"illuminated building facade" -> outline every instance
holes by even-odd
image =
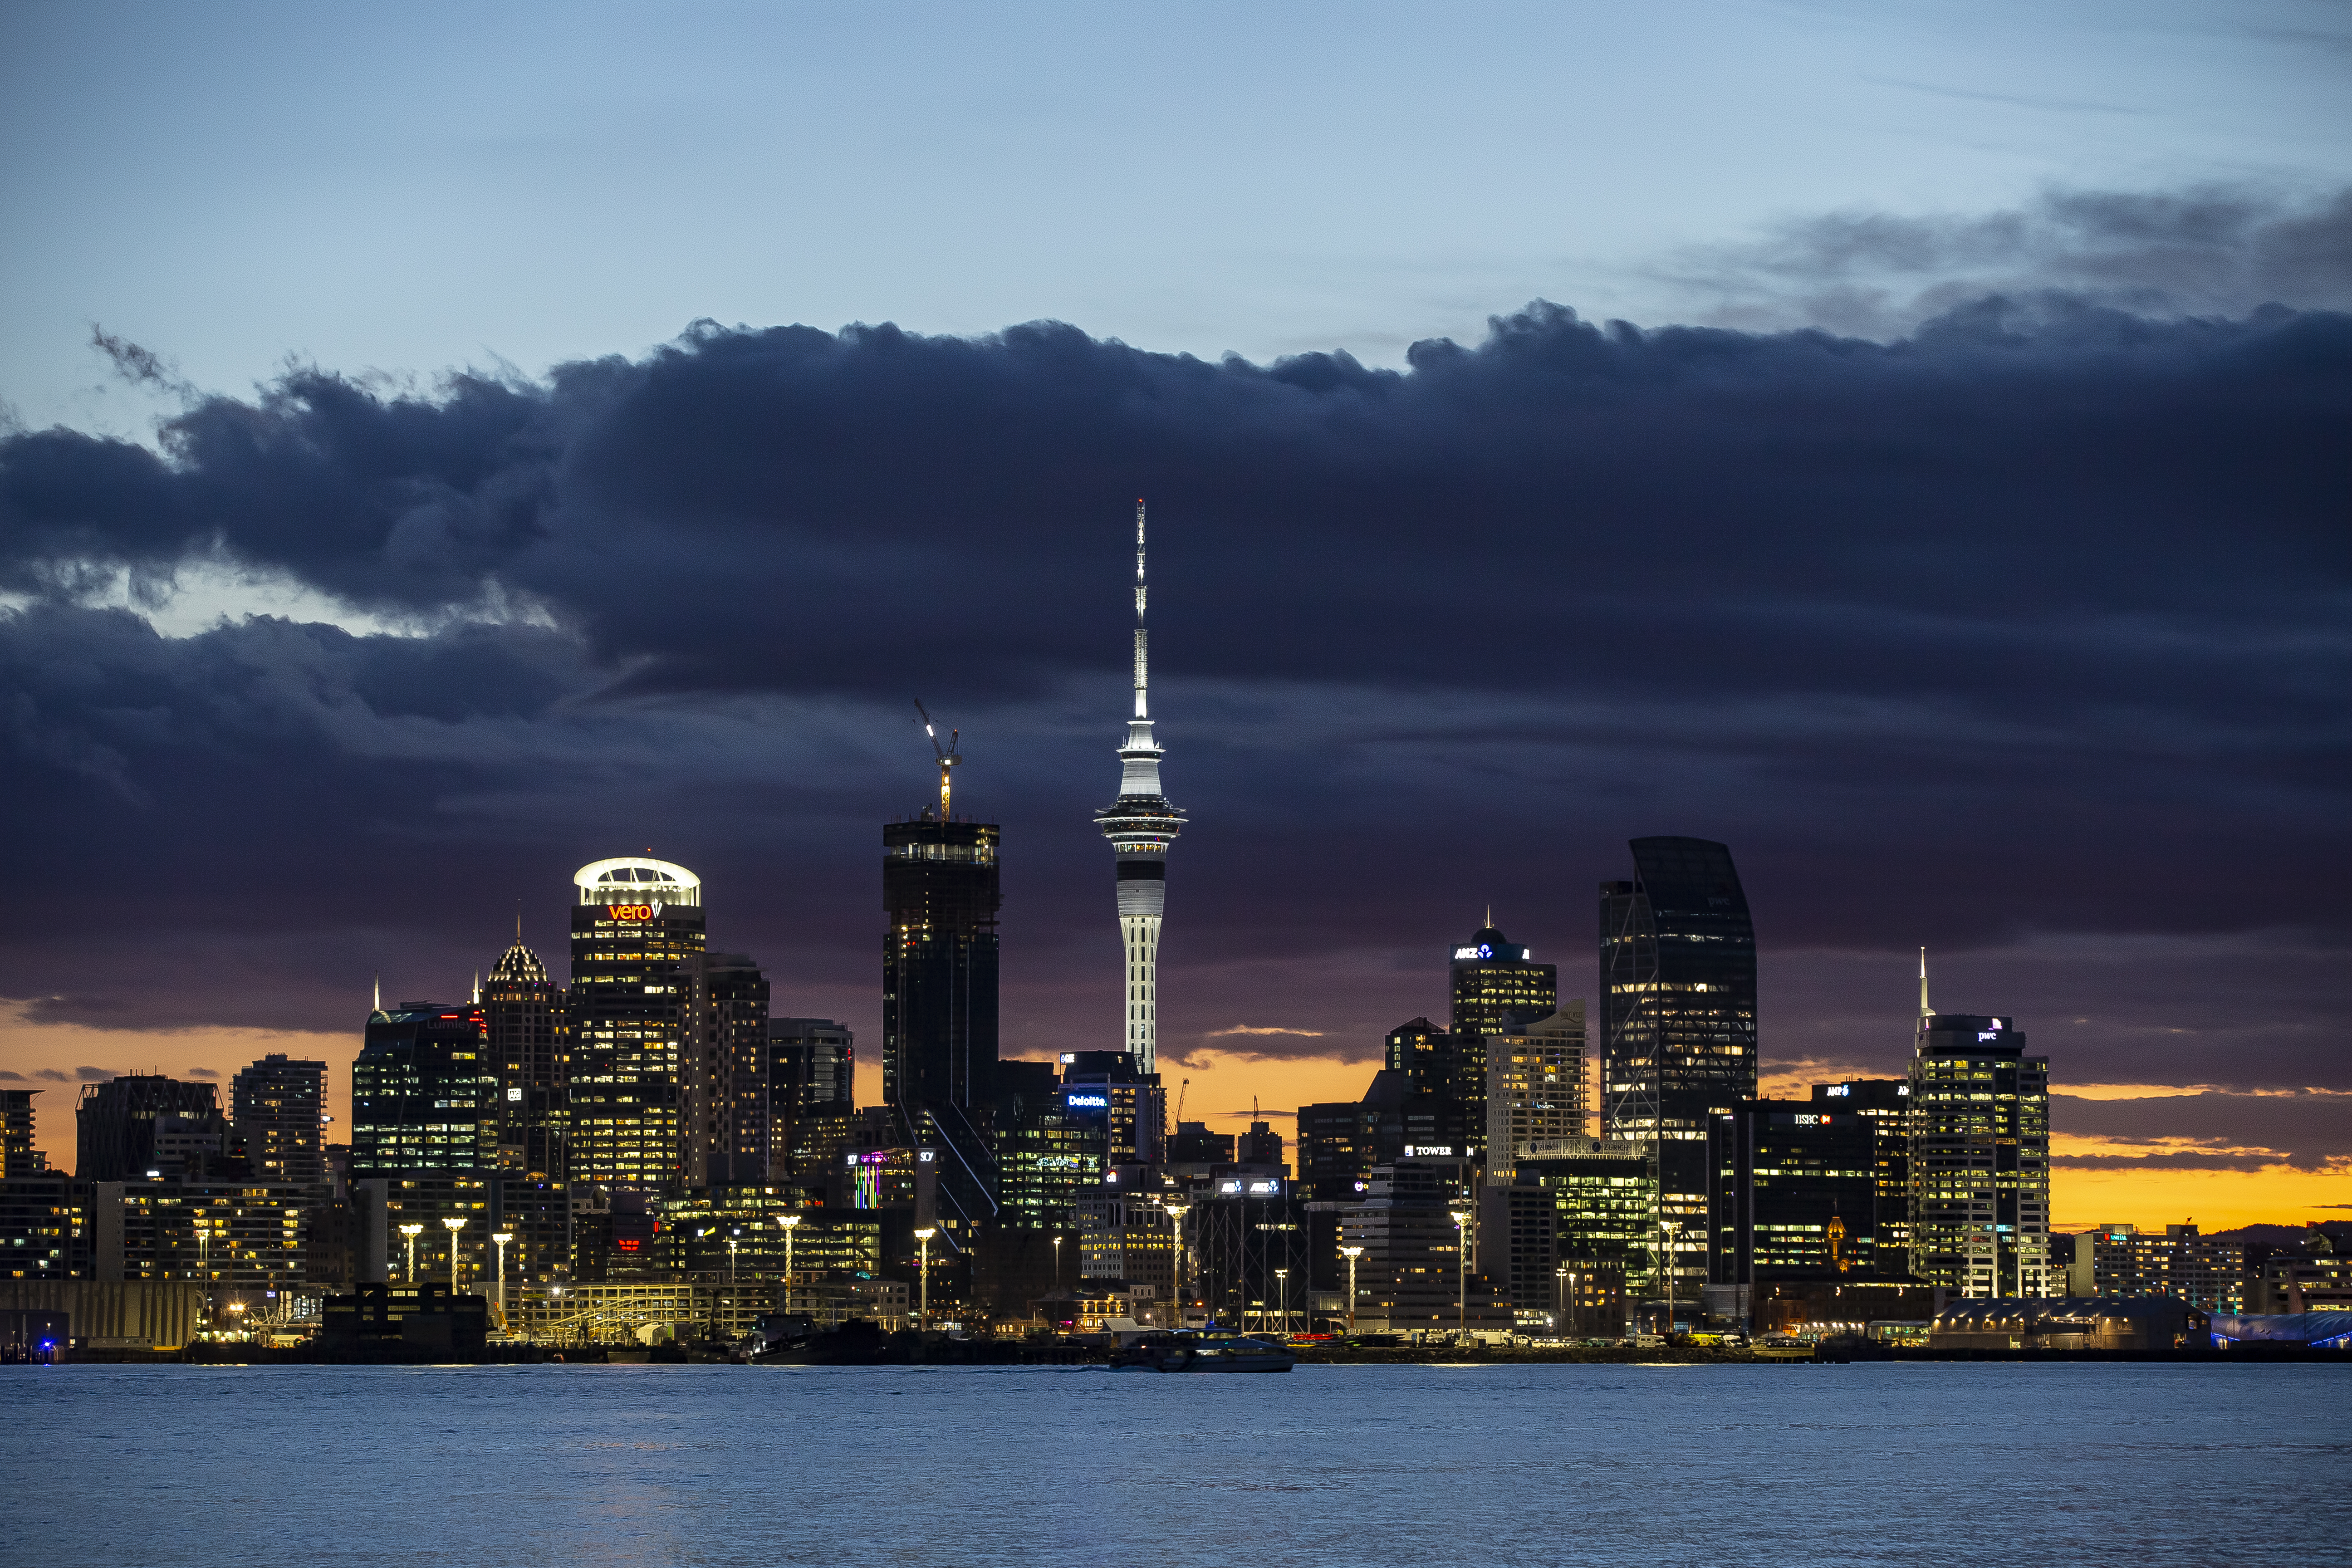
[[[1680,1299],[1693,1300],[1706,1276],[1709,1176],[1706,1142],[1711,1120],[1757,1094],[1757,980],[1755,939],[1748,907],[1728,849],[1720,843],[1679,836],[1632,840],[1635,879],[1600,884],[1604,1129],[1607,1138],[1641,1144],[1652,1164],[1658,1197],[1651,1243],[1672,1265]]]
[[[1584,1272],[1609,1271],[1637,1295],[1654,1289],[1655,1200],[1649,1151],[1641,1144],[1581,1138],[1538,1142],[1516,1161],[1516,1174],[1522,1179],[1531,1175],[1552,1196],[1555,1206],[1554,1234],[1559,1263],[1585,1265]]]
[[[782,1179],[789,1169],[789,1120],[780,1125],[773,1102],[769,1018],[770,984],[754,960],[744,954],[704,952],[688,966],[690,1049],[685,1088],[685,1181],[690,1186],[758,1184]]]
[[[2026,1037],[2001,1016],[1925,1013],[1920,1019],[1909,1076],[1912,1273],[1966,1298],[2041,1297],[2048,1293],[2047,1263],[2049,1198],[2048,1074],[2046,1058],[2025,1056]]]
[[[1117,904],[1124,959],[1124,1047],[1143,1075],[1156,1074],[1157,959],[1163,918],[1168,855],[1186,819],[1164,795],[1159,769],[1164,749],[1156,742],[1148,709],[1148,634],[1146,629],[1145,508],[1139,499],[1136,510],[1136,571],[1134,584],[1133,712],[1118,753],[1123,771],[1118,796],[1094,819],[1114,849],[1117,870]]]
[[[1133,1163],[1159,1164],[1164,1157],[1165,1128],[1164,1094],[1156,1074],[1141,1073],[1129,1052],[1066,1052],[1061,1057],[1060,1110],[1071,1121],[1088,1129],[1106,1172],[1113,1165]]]
[[[1885,1258],[1877,1238],[1878,1190],[1874,1158],[1878,1138],[1868,1119],[1850,1110],[1826,1109],[1815,1101],[1750,1100],[1715,1119],[1708,1148],[1712,1178],[1707,1305],[1711,1317],[1748,1322],[1756,1287],[1792,1280],[1833,1281],[1877,1279],[1890,1261],[1896,1277],[1904,1275],[1908,1258]]]
[[[853,1031],[830,1018],[770,1018],[771,1100],[780,1118],[797,1115],[806,1109],[820,1106],[854,1104],[855,1050]]]
[[[1451,1030],[1455,1035],[1496,1036],[1550,1016],[1558,1010],[1557,967],[1533,962],[1528,948],[1513,943],[1490,921],[1450,952]]]
[[[79,1185],[63,1172],[44,1172],[0,1178],[0,1279],[60,1279],[73,1277],[82,1247],[84,1207]]]
[[[174,1080],[160,1075],[122,1075],[104,1083],[85,1085],[77,1110],[76,1179],[84,1182],[141,1180],[154,1164],[158,1119],[180,1118],[216,1121],[221,1116],[215,1085]]]
[[[566,1172],[566,1017],[563,994],[534,951],[517,941],[500,956],[481,989],[480,1003],[488,1030],[489,1059],[496,1080],[502,1168],[544,1181],[562,1181]]]
[[[1849,1110],[1869,1123],[1874,1136],[1873,1167],[1877,1193],[1876,1226],[1878,1268],[1884,1278],[1907,1276],[1909,1247],[1909,1084],[1904,1079],[1856,1079],[1811,1086],[1812,1109],[1828,1111]]]
[[[682,866],[649,858],[622,858],[593,862],[575,873],[572,920],[568,1100],[571,1183],[574,1188],[646,1192],[680,1184],[685,1164],[685,1106],[694,967],[706,949],[705,916],[699,879]]]
[[[417,1002],[371,1014],[361,1054],[352,1068],[352,1172],[355,1177],[409,1171],[492,1171],[498,1167],[499,1126],[496,1079],[489,1061],[487,1018],[478,1006]]]
[[[282,1053],[271,1053],[235,1074],[231,1087],[231,1120],[245,1142],[244,1154],[255,1179],[315,1186],[324,1182],[322,1127],[328,1065],[319,1061],[293,1061]]]
[[[882,891],[889,925],[885,934],[883,989],[883,1097],[897,1119],[900,1141],[940,1150],[947,1209],[940,1216],[951,1248],[961,1247],[963,1230],[993,1215],[996,1183],[985,1128],[998,1053],[999,911],[1001,907],[997,825],[962,820],[942,821],[927,807],[922,816],[885,826]]]
[[[1507,1184],[1517,1150],[1535,1142],[1582,1137],[1587,1134],[1585,1075],[1586,1033],[1583,1002],[1579,998],[1546,1016],[1496,1032],[1486,1038],[1484,1160],[1490,1180]]]
[[[35,1128],[34,1096],[42,1091],[24,1089],[0,1089],[0,1178],[39,1175],[47,1170],[47,1157],[34,1148]]]

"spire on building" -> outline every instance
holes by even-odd
[[[1929,1002],[1927,955],[1924,945],[1919,949],[1919,1017],[1922,1022],[1935,1015]]]

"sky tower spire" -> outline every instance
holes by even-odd
[[[1133,1055],[1138,1071],[1156,1072],[1156,963],[1164,905],[1168,852],[1186,819],[1163,795],[1159,769],[1163,750],[1155,740],[1148,708],[1148,642],[1144,501],[1136,502],[1136,563],[1134,584],[1133,714],[1118,754],[1123,767],[1118,799],[1094,818],[1114,847],[1117,868],[1117,904],[1125,959],[1125,1015],[1121,1049]]]

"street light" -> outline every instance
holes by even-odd
[[[1458,1278],[1457,1339],[1466,1334],[1466,1280],[1469,1248],[1469,1227],[1472,1216],[1466,1210],[1451,1210],[1449,1215],[1457,1227]]]
[[[1673,1331],[1675,1321],[1676,1283],[1673,1247],[1674,1238],[1681,1227],[1679,1222],[1663,1219],[1661,1228],[1664,1240],[1664,1262],[1667,1289],[1667,1310],[1664,1331],[1670,1336]]]
[[[1290,1329],[1287,1304],[1286,1281],[1289,1269],[1286,1268],[1276,1268],[1278,1306],[1281,1316],[1282,1332],[1286,1338]]]
[[[514,1238],[514,1233],[501,1231],[492,1235],[491,1238],[498,1249],[497,1259],[497,1299],[501,1328],[511,1333],[511,1328],[507,1321],[506,1270],[505,1266],[506,1247]]]
[[[420,1223],[403,1225],[397,1228],[406,1240],[406,1265],[404,1275],[404,1282],[412,1285],[415,1283],[415,1251],[416,1238],[425,1227]]]
[[[1191,1205],[1184,1203],[1168,1203],[1163,1205],[1172,1221],[1175,1254],[1173,1267],[1174,1316],[1170,1327],[1180,1330],[1183,1325],[1182,1303],[1185,1252],[1183,1237],[1183,1220]]]
[[[803,1218],[800,1214],[788,1214],[779,1217],[778,1224],[783,1229],[786,1253],[784,1276],[785,1285],[785,1298],[782,1309],[788,1312],[793,1310],[792,1295],[793,1277],[793,1251],[794,1233]]]
[[[449,1231],[451,1239],[450,1289],[453,1299],[459,1290],[459,1259],[458,1234],[467,1222],[466,1216],[444,1216],[441,1222]]]
[[[1349,1272],[1348,1317],[1349,1332],[1353,1335],[1356,1326],[1357,1278],[1357,1263],[1365,1249],[1360,1246],[1345,1246],[1339,1249],[1346,1259]]]
[[[919,1275],[920,1296],[918,1318],[919,1330],[928,1325],[928,1243],[936,1233],[934,1227],[922,1227],[915,1231],[919,1248]]]

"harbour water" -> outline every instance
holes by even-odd
[[[30,1367],[0,1371],[0,1471],[8,1478],[5,1560],[26,1565],[327,1564],[898,1564],[1143,1565],[1933,1563],[2164,1564],[2352,1563],[2352,1365],[1859,1364],[1854,1365],[1307,1367],[1280,1377],[1168,1377],[1090,1368],[394,1367]]]

